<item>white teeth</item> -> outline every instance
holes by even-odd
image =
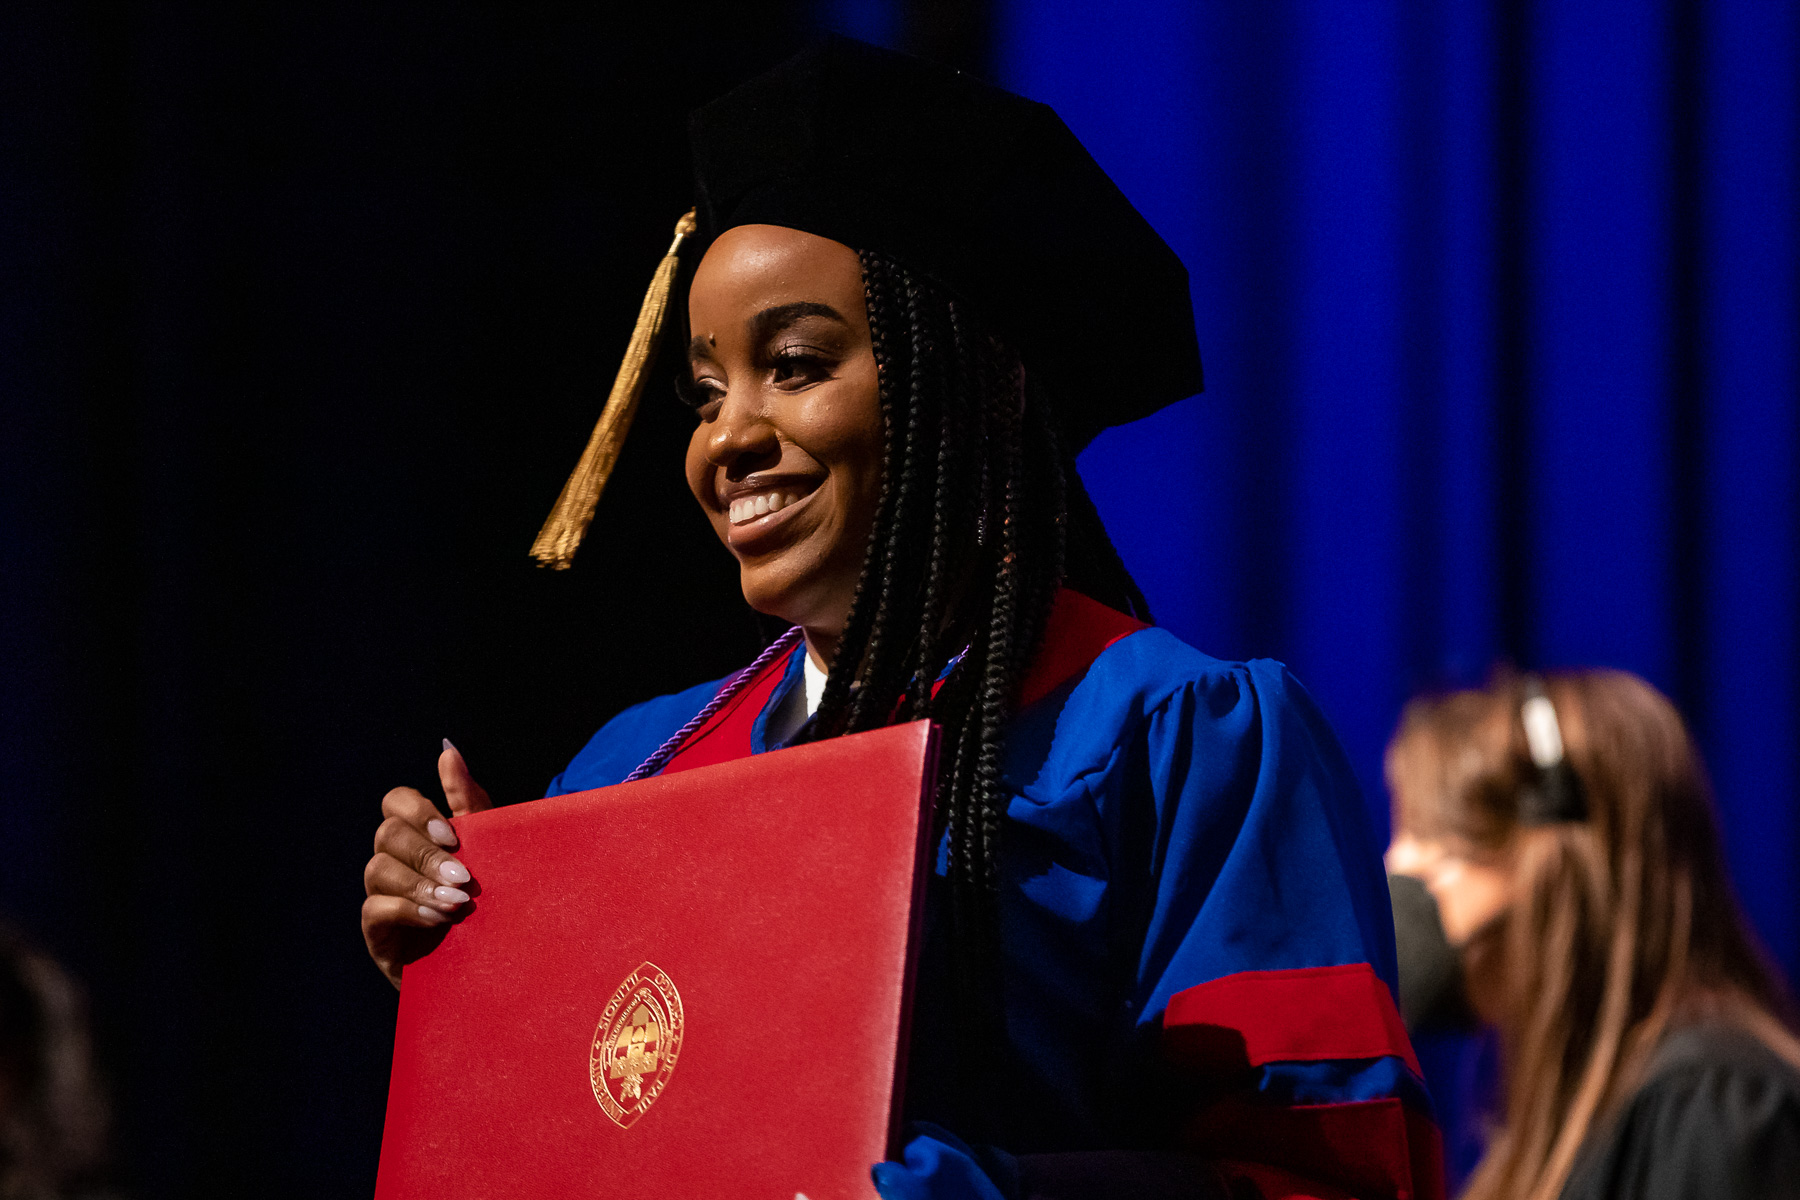
[[[762,493],[751,497],[733,500],[728,507],[728,518],[732,524],[741,524],[778,511],[798,501],[801,497],[797,494],[777,493]]]

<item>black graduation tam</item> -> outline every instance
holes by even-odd
[[[696,212],[702,244],[737,224],[769,224],[801,229],[860,249],[879,250],[938,281],[980,311],[994,331],[1012,343],[1053,396],[1071,452],[1104,428],[1134,420],[1202,390],[1202,375],[1186,271],[1182,262],[1118,189],[1052,109],[934,63],[833,36],[696,112],[690,122],[697,184]]]
[[[862,250],[878,250],[933,278],[979,311],[996,333],[1010,341],[1053,400],[1066,447],[1073,454],[1106,427],[1129,422],[1202,390],[1202,377],[1185,268],[1051,109],[943,67],[840,37],[832,37],[693,114],[691,129],[698,192],[695,212],[682,217],[651,283],[621,367],[593,434],[530,551],[543,566],[567,568],[590,522],[635,413],[675,290],[684,240],[697,231],[703,244],[737,224],[773,224],[813,233]]]

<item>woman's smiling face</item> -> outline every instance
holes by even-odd
[[[882,439],[878,373],[867,318],[861,262],[855,251],[837,242],[784,227],[749,225],[729,229],[712,244],[696,270],[689,296],[689,369],[699,418],[685,459],[688,482],[720,539],[739,561],[743,594],[754,609],[804,627],[815,650],[828,661],[848,615],[875,517],[881,482]]]

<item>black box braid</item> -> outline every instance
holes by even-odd
[[[954,951],[959,992],[985,1030],[998,1018],[998,856],[1007,797],[1001,778],[1006,735],[1022,679],[1038,647],[1055,595],[1065,580],[1093,598],[1148,620],[1148,608],[1108,538],[1073,466],[1059,450],[1051,404],[1011,348],[988,333],[963,304],[886,255],[861,253],[874,354],[879,368],[884,457],[876,520],[844,633],[818,709],[798,740],[811,741],[928,716],[942,727],[937,819],[948,840]],[[963,656],[934,697],[933,687],[959,652]]]

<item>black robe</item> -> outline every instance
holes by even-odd
[[[1749,1033],[1723,1025],[1705,1024],[1678,1030],[1667,1038],[1654,1057],[1642,1085],[1615,1118],[1589,1137],[1562,1193],[1562,1200],[1751,1200],[1800,1196],[1800,1073]]]

